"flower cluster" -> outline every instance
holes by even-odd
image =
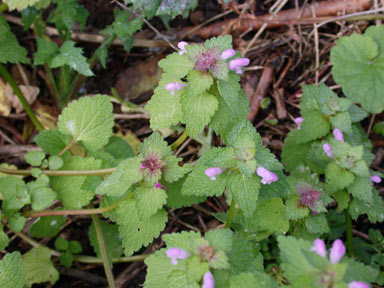
[[[312,186],[304,184],[299,184],[297,188],[299,195],[300,193],[301,200],[300,198],[300,203],[301,205],[309,208],[315,216],[318,212],[317,209],[320,204],[320,201],[322,193],[321,191],[314,190]]]

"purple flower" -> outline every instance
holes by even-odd
[[[217,167],[210,167],[212,168],[207,168],[204,173],[209,177],[210,177],[211,180],[216,180],[216,175],[220,175],[223,171],[221,168]]]
[[[363,282],[356,281],[352,281],[354,282],[350,282],[348,285],[348,288],[369,288],[369,285]]]
[[[171,82],[165,85],[165,89],[171,91],[171,94],[174,95],[174,91],[177,90],[183,89],[186,85],[176,82]]]
[[[382,180],[379,176],[375,175],[373,176],[371,176],[370,179],[372,183],[373,186],[373,183],[381,183]]]
[[[214,278],[211,272],[209,271],[208,271],[204,274],[203,279],[203,283],[202,288],[214,288],[215,284]]]
[[[160,182],[157,183],[153,186],[156,188],[162,188],[162,186]]]
[[[322,192],[320,191],[314,190],[312,186],[310,185],[302,184],[297,185],[297,189],[301,197],[300,202],[301,205],[307,207],[313,211],[314,212],[315,212],[321,198]]]
[[[317,239],[314,241],[314,245],[311,249],[311,251],[312,251],[324,258],[325,258],[327,253],[326,248],[326,246],[323,240],[321,239]]]
[[[294,121],[298,126],[297,125],[297,130],[300,130],[301,125],[304,120],[304,118],[302,117],[298,117],[294,119]]]
[[[177,265],[178,261],[178,259],[185,259],[189,257],[189,253],[182,249],[176,248],[170,248],[166,250],[166,253],[167,257],[171,258],[171,264],[176,265]]]
[[[328,157],[333,158],[334,155],[333,154],[331,146],[327,143],[326,143],[324,144],[323,145],[323,149],[325,153],[326,153]]]
[[[182,54],[186,53],[185,46],[189,44],[188,43],[184,41],[182,41],[178,43],[177,46],[181,51],[179,51],[179,55],[184,55]]]
[[[234,49],[228,49],[224,51],[221,53],[221,57],[224,61],[225,60],[234,56],[236,52],[235,51]]]
[[[340,239],[336,239],[333,243],[331,248],[330,251],[330,260],[331,264],[335,264],[339,262],[343,257],[346,251],[346,249],[343,243]]]
[[[250,61],[248,58],[237,58],[232,60],[231,60],[228,65],[228,69],[234,71],[236,71],[237,74],[242,74],[243,72],[241,67],[249,65]]]
[[[337,128],[333,130],[333,132],[334,138],[338,141],[344,142],[344,139],[342,131],[339,129]]]
[[[270,183],[275,182],[278,180],[278,176],[274,173],[262,167],[258,167],[256,171],[258,176],[262,177],[261,183],[264,184],[272,184]]]
[[[220,59],[220,51],[215,48],[211,48],[206,51],[198,56],[195,63],[194,70],[199,70],[203,72],[207,72],[209,69],[212,73],[213,72],[217,71],[219,68],[216,61]]]

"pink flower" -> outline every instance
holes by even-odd
[[[165,85],[165,89],[171,91],[171,94],[174,95],[174,91],[176,90],[180,90],[184,88],[185,86],[186,88],[186,85],[176,82],[171,82]]]
[[[178,259],[185,259],[189,257],[189,253],[182,249],[176,248],[170,248],[166,250],[166,253],[167,257],[171,258],[171,264],[176,265],[177,265],[178,261]]]
[[[344,139],[342,131],[339,129],[337,128],[333,130],[333,132],[334,138],[338,141],[344,142]]]
[[[217,167],[210,167],[212,168],[207,168],[204,173],[209,177],[210,177],[211,180],[216,180],[216,175],[220,175],[223,171],[221,168]]]
[[[331,264],[335,264],[339,262],[343,257],[346,251],[346,249],[343,243],[340,239],[336,239],[333,243],[331,248],[330,251],[330,260]]]
[[[354,282],[350,282],[348,285],[348,288],[369,288],[369,285],[363,282],[353,281]]]
[[[184,41],[182,41],[178,43],[177,46],[181,51],[179,51],[179,55],[184,55],[182,54],[186,53],[185,46],[189,44],[188,43]]]
[[[312,186],[304,184],[299,184],[301,185],[297,185],[297,188],[301,198],[299,203],[303,206],[307,207],[313,211],[315,213],[317,208],[320,203],[321,195],[322,197],[322,192],[320,191],[314,190]]]
[[[301,125],[304,120],[304,118],[302,117],[298,117],[294,119],[294,121],[298,126],[297,125],[297,130],[300,130]]]
[[[381,183],[382,180],[379,176],[375,175],[373,176],[371,176],[370,179],[372,183],[373,186],[373,183]]]
[[[237,58],[232,60],[231,60],[228,65],[228,69],[234,71],[236,71],[237,74],[242,74],[243,72],[241,67],[249,65],[250,61],[248,58]]]
[[[225,60],[234,56],[236,52],[235,51],[234,49],[228,49],[224,51],[221,53],[221,57],[224,61]]]
[[[321,239],[317,239],[314,241],[314,245],[311,249],[311,251],[312,251],[324,258],[325,258],[327,253],[326,248],[326,246],[323,240]]]
[[[203,279],[203,283],[202,288],[214,288],[215,284],[214,278],[211,272],[209,271],[208,271],[204,274]]]
[[[333,154],[331,146],[327,143],[326,143],[324,144],[323,145],[323,149],[325,153],[326,153],[328,157],[333,158],[334,155]]]
[[[261,183],[264,184],[272,184],[270,183],[275,182],[278,180],[278,176],[274,173],[262,167],[258,167],[260,168],[257,168],[256,172],[258,176],[262,177]]]

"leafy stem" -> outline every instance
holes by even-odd
[[[116,167],[112,167],[114,168],[110,168],[91,170],[42,170],[42,173],[48,176],[103,176],[112,174],[116,169]],[[17,175],[28,176],[32,175],[30,170],[24,169],[9,169],[0,167],[0,173],[4,173],[10,175]]]
[[[45,216],[69,215],[90,215],[99,214],[111,211],[115,209],[120,204],[117,202],[108,206],[99,208],[80,209],[76,210],[56,210],[36,211],[38,212],[31,211],[24,213],[24,217],[28,217],[35,218]]]
[[[232,221],[234,214],[235,210],[235,206],[236,204],[234,199],[232,198],[230,207],[228,213],[225,225],[225,228],[230,228],[231,226]]]
[[[354,250],[353,242],[352,227],[352,220],[350,215],[348,209],[345,209],[344,213],[345,213],[346,230],[347,242],[347,248],[350,255],[351,256],[353,257],[355,255]]]
[[[29,104],[28,103],[19,87],[14,80],[12,76],[0,62],[0,73],[9,84],[18,98],[28,116],[34,125],[39,131],[43,131],[45,129],[36,117]]]
[[[171,149],[174,150],[178,147],[185,141],[188,136],[188,132],[185,130],[182,134],[176,141],[171,144]]]
[[[108,284],[110,288],[114,288],[116,287],[114,278],[110,261],[109,260],[105,243],[102,229],[98,215],[93,214],[92,216],[92,220],[95,227],[96,234],[98,243],[100,250],[103,264],[108,283]]]

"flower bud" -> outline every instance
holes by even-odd
[[[178,259],[185,259],[189,257],[189,253],[182,249],[176,248],[170,248],[166,250],[166,253],[167,257],[171,258],[171,264],[175,265],[178,263]]]
[[[221,53],[221,57],[224,61],[225,60],[232,57],[236,54],[236,51],[233,49],[228,49],[224,51]]]
[[[179,55],[184,55],[182,54],[186,53],[185,46],[189,44],[188,43],[184,41],[182,41],[178,43],[177,46],[181,51],[179,51]]]
[[[258,176],[262,177],[261,183],[264,184],[270,184],[278,180],[278,176],[274,173],[262,167],[258,167],[256,171]]]
[[[323,145],[323,149],[325,153],[326,153],[328,157],[333,158],[334,155],[333,154],[331,146],[327,143],[326,143],[324,144]]]
[[[344,139],[342,131],[339,129],[337,128],[333,130],[333,132],[334,138],[338,141],[344,142]]]
[[[234,71],[236,71],[237,74],[242,74],[242,69],[241,67],[249,65],[250,61],[248,58],[237,58],[232,60],[231,60],[228,65],[228,69]]]
[[[210,177],[211,180],[216,180],[216,175],[220,175],[223,171],[221,168],[217,167],[210,167],[212,168],[207,168],[204,173],[209,177]]]
[[[297,130],[300,130],[301,125],[304,120],[304,118],[302,117],[298,117],[294,119],[294,121],[298,126],[297,125]]]
[[[203,279],[203,283],[202,288],[214,288],[215,284],[214,278],[211,272],[209,271],[208,271],[204,274]]]
[[[330,251],[330,260],[331,264],[335,264],[339,262],[343,257],[346,251],[346,249],[343,243],[340,239],[336,239],[333,243],[331,248]]]
[[[369,288],[369,285],[363,282],[356,281],[352,281],[354,282],[350,282],[348,285],[348,288]]]
[[[379,176],[375,175],[373,176],[371,176],[370,179],[373,185],[374,182],[375,183],[381,183],[382,180]]]
[[[153,186],[156,188],[162,188],[162,186],[160,182],[157,183]]]
[[[324,258],[325,258],[327,253],[326,248],[326,246],[323,240],[321,239],[317,239],[314,241],[314,245],[311,249],[311,251],[312,251]]]
[[[177,90],[183,89],[185,86],[185,85],[178,82],[171,82],[165,85],[165,89],[171,91],[171,94],[174,95],[174,91]]]

